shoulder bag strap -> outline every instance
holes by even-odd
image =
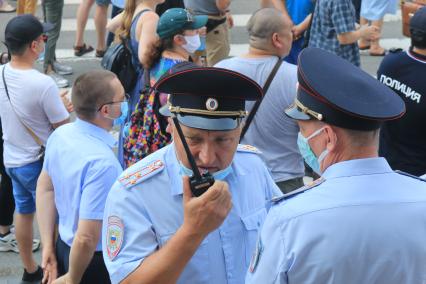
[[[5,73],[6,65],[4,65],[3,68],[2,73],[2,77],[6,93],[6,94],[8,98],[12,109],[15,113],[21,123],[26,129],[35,141],[39,146],[44,147],[43,143],[42,142],[36,134],[24,123],[16,112],[10,99],[9,92],[8,94],[8,89],[5,78]]]
[[[315,0],[315,3],[314,8],[311,14],[311,18],[310,20],[308,29],[305,32],[304,38],[304,42],[302,48],[304,48],[308,47],[310,39],[311,34],[311,30],[313,21],[315,14],[315,10],[317,9],[319,0]]]
[[[243,139],[254,117],[260,106],[262,101],[266,95],[269,88],[275,76],[283,61],[281,57],[278,57],[278,59],[275,65],[269,75],[263,87],[263,97],[258,100],[253,107],[248,116],[246,120],[241,134],[240,141]]]

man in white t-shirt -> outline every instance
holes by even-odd
[[[299,129],[296,123],[283,114],[283,110],[293,103],[296,95],[297,73],[297,67],[286,62],[282,62],[258,110],[241,143],[252,145],[259,149],[275,181],[282,191],[286,193],[303,186],[304,164],[297,145],[297,137]],[[247,25],[249,36],[249,52],[241,56],[223,60],[214,66],[239,72],[251,78],[263,87],[279,58],[284,58],[290,51],[292,42],[291,21],[289,17],[272,8],[263,8],[253,14]],[[251,110],[252,104],[246,108]]]
[[[5,31],[5,41],[11,55],[11,62],[0,67],[1,78],[0,83],[0,114],[3,132],[4,146],[4,163],[6,170],[12,181],[15,203],[16,216],[15,220],[16,232],[20,256],[24,266],[24,271],[22,283],[39,283],[42,277],[42,270],[36,263],[32,254],[33,233],[32,226],[35,209],[35,195],[36,183],[42,167],[41,153],[43,148],[40,144],[44,145],[52,130],[69,121],[69,114],[60,98],[59,91],[54,81],[49,77],[39,72],[33,68],[35,62],[44,49],[45,34],[53,25],[42,24],[32,15],[27,14],[15,17],[8,22]]]

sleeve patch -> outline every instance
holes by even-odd
[[[125,188],[129,188],[135,185],[140,183],[148,178],[161,172],[164,168],[164,163],[160,160],[156,160],[147,165],[143,164],[140,165],[136,164],[127,170],[119,177],[118,182]]]
[[[111,260],[112,260],[117,256],[121,249],[124,237],[124,225],[122,221],[119,217],[115,216],[109,216],[108,218],[107,233],[106,241],[107,253],[110,259]]]

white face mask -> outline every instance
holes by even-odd
[[[197,33],[196,35],[188,36],[184,35],[184,37],[186,42],[187,43],[181,46],[189,53],[192,54],[201,46],[201,42],[200,37]]]

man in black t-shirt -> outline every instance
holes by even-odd
[[[389,121],[384,124],[381,131],[379,154],[387,159],[389,163],[394,170],[401,170],[417,176],[422,175],[426,173],[426,68],[426,6],[417,12],[411,20],[410,24],[411,38],[412,44],[409,51],[394,50],[384,58],[379,68],[377,75],[378,80],[393,89],[404,101],[406,105],[406,114],[401,118],[394,121]]]

